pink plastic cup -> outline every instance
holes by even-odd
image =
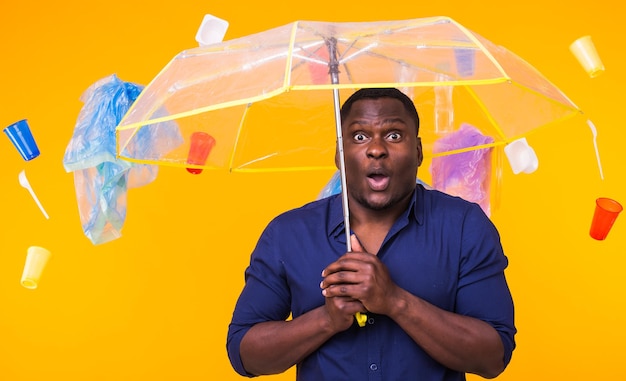
[[[616,219],[623,208],[617,201],[607,198],[598,198],[596,201],[596,206],[590,230],[590,236],[597,240],[604,240],[611,229]]]

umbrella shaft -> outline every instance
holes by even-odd
[[[339,90],[335,88],[333,92],[335,119],[337,142],[337,149],[340,167],[341,190],[345,232],[346,238],[346,248],[348,252],[352,252],[350,237],[351,233],[347,192],[345,161],[343,146],[343,140],[341,124]],[[324,40],[329,52],[329,72],[332,84],[339,84],[339,65],[337,47],[337,41],[333,36]]]
[[[342,201],[344,219],[344,223],[346,239],[346,248],[348,252],[352,252],[350,237],[351,233],[347,192],[347,184],[346,177],[345,160],[343,146],[343,140],[341,124],[340,108],[339,93],[338,89],[333,89],[336,129],[338,157],[339,157]]]
[[[328,62],[329,69],[329,73],[331,77],[331,84],[339,84],[339,64],[337,48],[337,42],[336,38],[332,37],[325,40],[329,53],[329,64]],[[336,109],[339,110],[340,109],[336,107],[339,105],[338,92],[335,92],[334,94],[336,102],[335,103]]]

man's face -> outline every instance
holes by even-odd
[[[417,136],[415,123],[399,100],[393,98],[359,99],[352,106],[349,114],[345,117],[342,125],[348,194],[351,202],[372,210],[382,210],[394,206],[408,197],[415,188],[417,169],[423,160],[421,142]]]

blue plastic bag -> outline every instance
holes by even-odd
[[[65,171],[74,171],[74,179],[81,224],[84,232],[93,244],[102,244],[121,237],[121,230],[125,220],[127,207],[127,189],[148,184],[156,178],[159,168],[153,165],[137,164],[121,160],[116,158],[116,149],[115,128],[143,89],[143,86],[119,80],[114,74],[98,81],[89,87],[80,98],[85,103],[78,116],[73,135],[66,149],[63,161]],[[173,147],[183,142],[176,126],[167,129]],[[146,144],[142,149],[151,150],[156,149]],[[148,129],[142,129],[141,134],[149,134]]]

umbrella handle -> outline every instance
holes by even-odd
[[[367,315],[364,313],[358,312],[355,314],[355,318],[359,326],[360,327],[364,327],[366,323],[367,319]]]

